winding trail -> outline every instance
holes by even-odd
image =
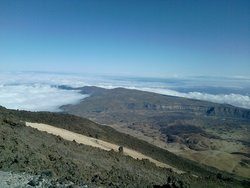
[[[87,145],[109,151],[109,150],[113,149],[113,150],[118,152],[118,150],[119,146],[115,144],[111,143],[98,139],[90,137],[64,129],[52,126],[47,124],[37,123],[26,122],[26,126],[28,126],[39,130],[40,131],[44,131],[50,134],[51,134],[62,137],[63,139],[71,141],[75,140],[77,143],[81,143],[82,144]],[[124,147],[124,154],[130,156],[135,159],[147,159],[152,162],[154,163],[158,166],[164,168],[170,168],[175,172],[179,174],[181,174],[186,173],[167,164],[163,163],[143,154],[134,150]]]

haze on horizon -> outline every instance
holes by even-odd
[[[217,76],[235,76],[248,77],[250,73],[250,1],[246,0],[178,1],[148,0],[142,1],[88,0],[84,1],[76,0],[52,0],[35,1],[29,0],[18,1],[0,0],[0,71],[25,71],[76,72],[120,75],[153,76],[169,77],[174,76],[198,76],[202,75]]]

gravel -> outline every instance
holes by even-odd
[[[56,181],[50,178],[43,174],[39,175],[32,175],[25,173],[17,173],[0,171],[0,188],[35,188],[33,187],[40,188],[90,188],[86,185],[83,185],[79,186],[73,184],[75,183],[68,181],[70,182],[64,183],[60,183],[60,181]]]

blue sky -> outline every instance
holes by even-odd
[[[205,0],[196,1],[154,0],[150,1],[140,0],[113,1],[109,0],[39,0],[0,0],[0,71],[32,71],[75,72],[121,75],[152,76],[197,76],[201,75],[218,76],[250,76],[250,0]]]

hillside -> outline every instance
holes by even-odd
[[[176,187],[206,187],[247,187],[247,181],[241,178],[237,178],[225,173],[197,165],[196,164],[178,157],[166,151],[124,134],[120,133],[109,127],[99,125],[86,119],[79,118],[74,116],[52,113],[34,113],[22,111],[17,111],[0,108],[0,138],[1,142],[0,153],[0,170],[6,171],[23,172],[34,174],[44,173],[53,179],[53,183],[65,183],[72,182],[76,185],[81,185],[86,184],[94,186],[111,187],[156,187],[162,185]],[[88,146],[65,140],[57,136],[54,136],[25,126],[23,122],[28,120],[34,122],[47,123],[73,131],[77,132],[81,132],[88,136],[97,137],[103,140],[109,140],[122,146],[122,140],[131,141],[126,143],[132,147],[129,148],[137,148],[142,147],[141,152],[143,153],[147,150],[151,157],[155,159],[158,155],[158,160],[171,162],[181,168],[186,169],[193,174],[197,174],[200,177],[194,177],[189,173],[181,175],[175,173],[168,169],[158,167],[146,160],[136,160],[128,156],[112,151],[106,151]]]
[[[78,104],[61,106],[61,109],[66,113],[73,114],[82,117],[88,118],[96,122],[110,126],[121,132],[128,134],[175,153],[176,154],[199,163],[215,167],[219,169],[245,177],[249,177],[250,169],[249,157],[250,145],[250,110],[235,107],[230,105],[213,103],[204,101],[183,98],[163,95],[143,91],[124,89],[125,88],[107,89],[92,87],[85,87],[81,88],[77,88],[81,93],[90,95]]]
[[[138,161],[126,156],[113,151],[105,151],[73,142],[67,141],[59,137],[53,136],[48,134],[26,126],[16,118],[13,114],[9,115],[8,111],[4,110],[4,114],[1,110],[0,117],[0,138],[1,142],[0,153],[0,170],[19,172],[24,172],[34,174],[45,174],[52,177],[55,183],[68,184],[66,183],[73,182],[77,185],[82,185],[89,184],[94,186],[113,187],[143,187],[163,184],[167,182],[167,177],[175,177],[175,174],[166,169],[159,168],[147,161]],[[176,179],[174,181],[179,183],[182,181]]]

